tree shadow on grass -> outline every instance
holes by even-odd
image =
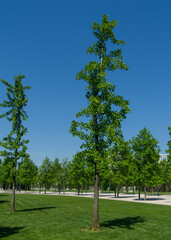
[[[49,209],[53,209],[57,207],[42,207],[40,208],[35,208],[29,209],[17,210],[17,212],[21,212],[34,211],[39,211]]]
[[[23,229],[24,228],[26,227],[0,227],[0,239],[3,238],[5,238],[11,235],[19,233],[19,231]]]
[[[1,201],[0,199],[0,204],[5,203],[10,201]]]
[[[121,228],[133,229],[132,230],[134,229],[133,226],[134,225],[138,223],[144,223],[145,219],[139,216],[135,217],[129,217],[118,219],[116,219],[104,222],[100,225],[103,227],[110,228],[120,227]]]
[[[143,202],[150,201],[154,201],[163,200],[167,200],[163,198],[146,198],[146,200],[143,199],[145,198],[141,198],[139,199],[134,199],[134,201],[145,201]]]

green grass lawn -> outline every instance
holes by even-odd
[[[91,226],[93,199],[75,197],[25,194],[16,195],[16,213],[12,214],[10,211],[10,207],[11,195],[7,194],[0,194],[0,239],[33,240],[31,239],[40,240],[54,240],[67,240],[74,239],[72,240],[86,239],[111,240],[115,239],[122,240],[139,240],[143,239],[152,240],[171,240],[171,206],[166,206],[118,201],[104,200],[100,200],[100,223],[102,227],[100,231],[85,231],[80,229]]]

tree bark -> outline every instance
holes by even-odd
[[[87,192],[87,181],[86,183],[86,194]]]
[[[110,193],[110,179],[109,181],[109,195]]]
[[[99,169],[98,171],[97,167],[95,163],[95,175],[94,190],[94,198],[93,213],[92,225],[91,226],[94,231],[94,229],[98,229],[100,228],[99,221]]]
[[[114,186],[114,195],[116,199],[116,183]]]
[[[119,188],[120,188],[119,184],[117,184],[117,198],[119,198]]]
[[[78,183],[78,196],[80,193],[80,185]]]
[[[140,184],[138,187],[138,199],[140,199]]]
[[[144,188],[144,200],[146,200],[146,185]]]
[[[13,172],[14,170],[13,174],[12,189],[12,194],[11,209],[12,213],[16,212],[15,211],[15,191],[16,177],[16,162],[14,162],[13,167],[14,167]]]
[[[63,182],[63,194],[65,194],[65,182]]]

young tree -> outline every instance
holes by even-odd
[[[120,139],[120,140],[116,146],[111,149],[110,148],[109,157],[109,169],[108,173],[110,176],[111,181],[116,185],[117,183],[119,189],[119,186],[127,186],[132,184],[133,182],[133,157],[131,149],[130,143],[124,140],[125,139]],[[119,195],[119,190],[118,192]]]
[[[61,165],[58,158],[55,158],[54,162],[52,164],[53,178],[53,182],[55,186],[55,192],[58,184],[59,188],[60,188],[60,183],[62,175],[62,172]]]
[[[99,175],[101,167],[105,164],[106,150],[113,142],[117,141],[118,136],[122,135],[121,126],[122,121],[130,110],[128,106],[129,103],[120,96],[115,94],[115,86],[111,83],[107,82],[106,76],[108,71],[113,71],[119,69],[129,70],[127,66],[123,61],[122,50],[117,48],[111,51],[108,51],[108,42],[112,48],[112,45],[125,45],[124,41],[117,40],[113,31],[113,28],[119,24],[116,20],[110,21],[107,15],[103,15],[102,21],[101,25],[95,22],[92,27],[94,36],[97,38],[97,42],[87,49],[87,53],[95,55],[98,59],[97,61],[92,61],[83,68],[77,75],[76,80],[83,80],[87,83],[86,92],[86,97],[88,101],[88,105],[87,108],[81,110],[76,116],[76,118],[86,116],[88,121],[82,122],[73,121],[70,130],[74,136],[79,136],[84,141],[82,147],[86,149],[94,167],[94,203],[93,212],[92,229],[97,229],[100,227],[99,222]]]
[[[49,189],[50,188],[52,184],[53,174],[53,165],[49,158],[47,156],[43,161],[43,162],[39,170],[39,182],[42,186],[43,184],[45,189],[45,195],[46,193],[46,189]]]
[[[65,194],[66,187],[68,180],[69,171],[71,163],[69,162],[67,158],[63,159],[62,158],[61,167],[61,174],[62,172],[61,176],[61,180],[63,185],[63,194]]]
[[[167,154],[168,152],[168,163],[169,161],[171,165],[171,127],[168,127],[170,139],[167,144],[168,148],[166,151]]]
[[[13,165],[11,161],[9,160],[11,159],[5,158],[4,158],[1,164],[0,175],[0,182],[4,190],[7,190],[10,185],[11,187],[13,172]]]
[[[160,175],[159,156],[160,148],[159,148],[157,139],[153,137],[153,135],[145,128],[141,130],[137,136],[138,137],[133,137],[131,142],[134,156],[134,167],[135,165],[134,174],[135,182],[140,186],[144,186],[144,198],[146,201],[146,186],[153,186],[159,182],[160,180]]]
[[[26,193],[26,188],[31,186],[35,181],[35,179],[37,175],[37,171],[38,171],[37,167],[34,163],[29,157],[24,157],[26,158],[22,158],[21,162],[18,165],[18,179],[19,183],[25,187],[25,191]]]
[[[166,159],[160,162],[160,164],[162,168],[162,173],[163,183],[167,185],[168,186],[170,186],[171,182],[171,127],[168,127],[170,139],[167,144],[168,148],[166,151],[166,153],[168,153],[167,161]]]
[[[5,117],[11,122],[12,122],[12,127],[11,131],[8,135],[8,136],[3,138],[3,139],[0,143],[1,146],[5,148],[5,150],[1,152],[1,156],[8,158],[12,163],[13,165],[13,169],[12,190],[12,197],[11,208],[12,212],[15,212],[15,191],[16,177],[16,173],[17,161],[22,157],[23,157],[27,156],[26,149],[27,149],[26,145],[29,141],[24,139],[24,135],[26,135],[27,131],[27,130],[23,125],[23,121],[27,120],[28,116],[25,110],[24,109],[26,106],[28,101],[27,97],[25,93],[25,90],[29,90],[30,89],[29,85],[24,87],[22,83],[22,79],[26,77],[23,75],[19,75],[15,77],[14,78],[14,86],[10,84],[6,81],[1,79],[0,80],[6,87],[7,92],[6,92],[8,100],[6,102],[5,100],[0,104],[0,108],[1,107],[9,109],[4,113],[0,115],[0,118]]]

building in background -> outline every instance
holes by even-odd
[[[166,160],[167,160],[168,154],[160,154],[160,158],[159,161],[161,161],[165,159]]]

